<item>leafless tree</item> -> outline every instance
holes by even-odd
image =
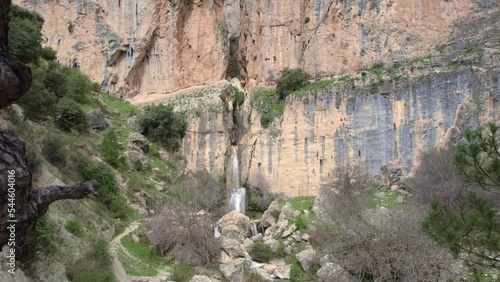
[[[164,199],[163,206],[164,207],[160,214],[149,222],[147,226],[149,230],[149,239],[162,255],[167,255],[177,261],[199,265],[206,265],[211,263],[218,258],[220,248],[218,241],[214,238],[213,227],[213,223],[225,210],[226,192],[223,185],[213,176],[205,172],[198,172],[187,179],[185,183],[176,187],[169,192],[169,196]]]
[[[319,204],[322,211],[321,215],[313,226],[311,233],[312,238],[321,248],[323,252],[330,254],[335,258],[334,262],[345,268],[356,279],[360,281],[364,279],[380,281],[438,281],[446,272],[447,265],[446,252],[438,247],[420,231],[420,223],[424,214],[417,208],[410,207],[406,210],[373,209],[369,207],[365,191],[374,183],[369,178],[358,166],[342,166],[333,172],[333,179],[323,186]]]

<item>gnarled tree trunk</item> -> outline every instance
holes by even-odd
[[[50,204],[57,200],[64,199],[80,199],[95,192],[98,185],[96,181],[92,181],[71,186],[55,186],[36,189],[32,189],[32,176],[27,164],[25,145],[20,138],[0,132],[0,248],[9,242],[9,238],[15,237],[18,243],[34,226],[39,218],[46,213]],[[12,0],[0,0],[0,109],[12,104],[28,91],[31,83],[31,70],[16,58],[8,54],[8,11]],[[15,232],[11,233],[9,227],[15,225]]]

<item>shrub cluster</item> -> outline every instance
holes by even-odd
[[[144,130],[143,134],[147,136],[152,140],[158,143],[166,149],[170,151],[175,151],[180,147],[179,140],[184,137],[187,127],[187,123],[182,114],[174,112],[173,107],[172,106],[158,105],[151,105],[144,108],[143,114],[140,118],[140,123]]]
[[[306,72],[301,68],[297,68],[293,69],[286,68],[282,70],[280,78],[276,81],[277,85],[277,92],[282,100],[286,98],[287,95],[293,92],[306,85],[308,80],[312,78],[311,75]]]
[[[78,260],[67,268],[66,274],[69,280],[75,282],[86,282],[90,281],[111,282],[116,281],[113,274],[112,267],[112,258],[109,252],[109,246],[107,242],[103,240],[98,240],[87,253],[84,257]]]
[[[282,244],[280,244],[279,248],[275,251],[272,250],[269,246],[265,244],[261,241],[257,241],[252,247],[249,252],[250,255],[253,261],[254,260],[260,262],[268,262],[273,259],[278,258],[282,258],[286,256],[286,254],[284,248]]]

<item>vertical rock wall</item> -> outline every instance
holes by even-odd
[[[72,1],[68,0],[52,1],[28,0],[16,0],[15,3],[37,11],[45,18],[43,33],[47,40],[46,44],[57,51],[58,58],[61,62],[80,68],[94,80],[102,84],[104,89],[115,95],[130,97],[140,93],[167,93],[195,85],[214,83],[224,78],[227,63],[228,41],[228,31],[224,20],[222,0],[211,0],[197,1],[193,4],[185,5],[182,1],[140,0],[95,1],[83,0]]]

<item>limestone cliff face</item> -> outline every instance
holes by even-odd
[[[98,0],[82,0],[74,1],[68,0],[52,1],[30,0],[18,0],[13,3],[35,10],[43,15],[45,19],[43,33],[47,40],[46,44],[56,50],[60,61],[79,67],[95,81],[102,83],[103,88],[112,94],[130,97],[140,93],[167,93],[195,85],[215,83],[224,77],[227,62],[228,32],[224,20],[222,0],[206,0],[187,5],[180,1],[146,0],[118,0],[114,1]]]
[[[469,13],[473,5],[471,0],[437,1],[421,0],[349,0],[345,1],[329,0],[278,0],[274,1],[242,1],[241,30],[240,42],[241,52],[250,85],[272,84],[284,67],[302,67],[317,78],[350,73],[379,64],[391,65],[404,62],[411,58],[426,54],[436,46],[446,42],[448,35],[453,31],[453,22]]]

